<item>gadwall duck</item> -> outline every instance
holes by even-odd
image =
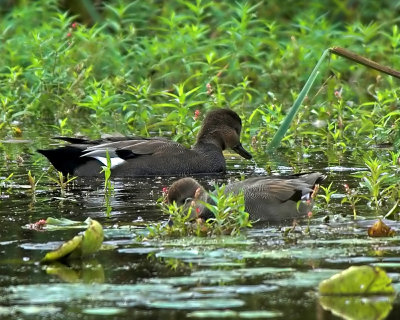
[[[244,149],[240,141],[240,135],[242,126],[240,117],[234,111],[227,109],[218,109],[210,112],[206,115],[194,146],[190,150],[176,142],[161,138],[123,137],[111,137],[106,139],[92,140],[64,137],[55,138],[72,143],[56,149],[44,150],[37,151],[47,157],[56,169],[65,175],[86,176],[98,176],[103,166],[107,164],[106,155],[107,151],[111,159],[111,171],[113,176],[158,176],[215,173],[226,171],[226,164],[222,151],[230,148],[246,159],[252,159],[251,154]]]
[[[302,174],[276,177],[272,176],[264,177],[262,176],[249,178],[242,181],[229,184],[225,187],[225,194],[233,193],[236,194],[243,190],[245,205],[245,210],[249,213],[250,219],[273,223],[305,217],[312,208],[312,196],[317,190],[317,185],[326,178],[323,174],[317,172]],[[178,205],[191,206],[195,208],[196,217],[206,220],[214,216],[202,203],[213,203],[205,190],[195,179],[187,177],[176,181],[168,188],[167,202],[172,203],[175,201]]]

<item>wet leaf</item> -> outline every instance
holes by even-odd
[[[181,289],[169,285],[157,284],[123,284],[119,285],[109,284],[59,283],[51,283],[49,284],[19,285],[15,285],[8,287],[4,297],[13,304],[42,304],[47,305],[57,303],[79,302],[85,300],[100,302],[120,302],[122,297],[125,304],[140,305],[145,306],[152,301],[168,298],[169,300],[173,298],[180,299]],[[188,292],[185,298],[192,294]]]
[[[47,253],[43,259],[42,258],[42,262],[46,262],[55,261],[67,256],[79,247],[82,241],[83,237],[83,235],[79,235],[77,236],[76,236],[72,239],[64,243],[57,249],[53,251]]]
[[[30,315],[28,316],[37,315],[42,315],[43,317],[44,318],[50,314],[51,315],[60,312],[61,308],[53,306],[34,306],[14,305],[12,306],[8,306],[6,307],[0,306],[0,316],[9,316],[18,314],[19,316],[24,315]]]
[[[77,235],[72,239],[63,244],[57,249],[46,254],[46,256],[41,260],[45,263],[58,260],[64,258],[69,258],[74,259],[83,257],[91,254],[95,252],[100,248],[104,238],[103,231],[101,224],[94,220],[90,219],[88,228],[83,235]]]
[[[253,319],[262,319],[275,318],[284,315],[280,312],[270,311],[242,311],[238,312],[231,310],[227,310],[223,311],[219,310],[205,310],[203,311],[196,311],[188,313],[187,317],[200,318],[207,318],[205,319],[214,318],[230,318]]]
[[[337,274],[326,280],[322,281],[319,285],[319,293],[322,295],[381,295],[394,294],[394,289],[386,272],[378,267],[364,266],[353,266]]]
[[[100,223],[95,220],[91,220],[88,229],[85,231],[83,239],[81,245],[81,251],[82,251],[81,255],[84,256],[94,253],[99,250],[102,244],[104,238],[103,229]]]
[[[388,226],[380,219],[374,223],[374,225],[368,228],[368,235],[371,237],[393,237],[396,233],[395,231]]]
[[[233,318],[237,317],[237,312],[236,312],[232,310],[223,310],[225,311],[219,310],[205,310],[203,311],[195,311],[187,314],[187,317],[200,318],[210,319],[211,318]]]
[[[332,312],[333,314],[349,320],[374,320],[385,319],[391,310],[393,301],[395,297],[394,296],[375,297],[377,296],[369,297],[352,296],[348,297],[336,296],[319,296],[319,302],[323,308]]]
[[[240,311],[242,312],[238,312],[238,317],[244,319],[261,319],[281,317],[283,314],[282,312],[276,311]]]
[[[76,221],[64,218],[59,219],[51,217],[48,217],[46,220],[46,221],[48,225],[63,226],[67,226],[81,224],[81,222],[80,221]]]
[[[246,303],[244,301],[237,299],[188,299],[186,300],[181,300],[171,301],[167,300],[157,301],[153,301],[148,304],[149,307],[167,309],[208,309],[213,308],[218,309],[218,308],[222,309],[240,307]]]
[[[96,308],[87,308],[81,311],[84,312],[82,313],[93,315],[114,315],[123,313],[127,310],[122,308],[106,307],[98,307]]]

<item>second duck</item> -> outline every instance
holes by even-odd
[[[242,191],[244,195],[245,206],[245,210],[249,213],[250,219],[272,223],[276,223],[306,217],[308,213],[312,208],[313,202],[313,198],[318,188],[318,184],[322,182],[325,178],[323,174],[315,172],[288,176],[267,176],[252,177],[239,182],[228,184],[225,189],[226,194],[232,193],[237,194]],[[176,202],[178,206],[190,206],[194,207],[197,217],[206,220],[214,217],[213,213],[204,206],[204,202],[213,203],[205,190],[195,179],[187,177],[176,181],[172,184],[168,190],[167,199],[168,203]]]

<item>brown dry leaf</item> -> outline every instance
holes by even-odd
[[[368,235],[371,237],[391,237],[395,235],[395,231],[393,230],[388,226],[380,219],[378,221],[374,223],[374,225],[368,228]]]

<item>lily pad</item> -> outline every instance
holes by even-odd
[[[319,296],[319,302],[323,308],[332,312],[332,313],[345,319],[358,320],[368,320],[385,319],[391,310],[394,297],[394,296],[375,297],[377,296],[370,297],[350,296],[342,297],[344,296]]]
[[[93,315],[100,315],[107,316],[119,314],[126,312],[126,309],[121,308],[109,307],[98,307],[96,308],[87,308],[81,311],[84,312],[82,313]]]
[[[337,274],[326,280],[322,281],[319,285],[319,293],[322,295],[373,295],[371,294],[380,295],[394,294],[394,289],[391,283],[391,280],[384,270],[378,267],[366,266],[353,266]]]
[[[47,225],[61,226],[65,226],[78,225],[82,223],[80,221],[76,221],[64,218],[59,219],[51,217],[48,217],[46,220]]]
[[[207,318],[205,319],[214,318],[231,318],[254,319],[262,319],[275,318],[284,315],[280,312],[270,311],[244,311],[238,312],[231,310],[227,310],[223,311],[219,310],[205,310],[203,311],[196,311],[188,313],[186,317],[199,318]]]
[[[99,250],[103,241],[104,237],[103,233],[103,229],[100,223],[95,220],[90,219],[90,223],[88,228],[84,234],[77,235],[77,236],[61,245],[58,249],[47,253],[45,257],[41,261],[45,263],[65,258],[74,259],[83,257],[91,254]]]
[[[170,301],[166,300],[158,301],[153,301],[148,304],[149,307],[167,309],[178,309],[182,310],[187,309],[211,309],[209,308],[222,309],[239,307],[244,306],[245,302],[239,299],[187,299],[189,300],[184,300]]]

